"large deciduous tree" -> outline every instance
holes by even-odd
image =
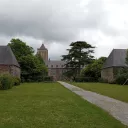
[[[70,45],[70,49],[67,49],[68,53],[67,55],[63,55],[62,57],[62,61],[65,61],[66,62],[65,66],[68,68],[67,72],[64,73],[69,77],[77,77],[75,76],[80,74],[81,67],[82,67],[90,63],[91,63],[92,59],[93,61],[94,56],[92,56],[92,53],[94,53],[94,48],[96,48],[84,41],[78,41],[76,42],[72,42]]]
[[[33,55],[34,51],[34,49],[33,48],[29,46],[24,42],[19,39],[15,39],[13,38],[8,45],[10,46],[18,61],[19,61],[19,60],[22,56]]]
[[[47,70],[46,66],[42,63],[40,61],[36,56],[28,55],[26,56],[21,57],[20,61],[20,65],[22,68],[21,72],[21,76],[24,81],[42,81],[44,76],[48,75],[47,74]]]
[[[23,81],[39,81],[43,80],[43,77],[47,75],[47,68],[44,63],[43,59],[38,55],[34,55],[34,50],[33,48],[29,46],[24,42],[19,39],[12,39],[8,45],[10,46],[20,65],[21,69],[21,77]]]
[[[103,65],[105,62],[107,58],[106,57],[102,57],[100,58],[95,60],[90,64],[85,67],[81,72],[81,75],[85,77],[93,77],[98,80],[99,77],[100,79],[101,75],[101,70],[103,66]]]

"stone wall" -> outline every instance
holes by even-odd
[[[114,80],[114,70],[112,66],[111,68],[107,68],[102,70],[101,73],[101,78],[103,78],[103,79],[108,81],[109,82],[115,81]]]
[[[20,73],[20,68],[15,66],[4,65],[0,65],[0,74],[11,74],[12,76],[19,77],[20,79],[20,75],[21,71]]]
[[[19,67],[15,66],[10,66],[10,72],[12,76],[20,78],[21,71]]]
[[[66,70],[65,68],[49,68],[48,71],[48,75],[53,77],[55,81],[62,80],[63,78],[63,72],[67,71]]]
[[[42,57],[44,61],[48,61],[48,50],[40,50],[38,49],[37,53]]]
[[[8,65],[0,65],[0,74],[9,74],[10,73],[10,69]]]

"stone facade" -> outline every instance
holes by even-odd
[[[20,72],[20,66],[17,60],[16,59],[16,58],[11,49],[9,46],[0,46],[0,74],[9,74],[15,77],[19,77],[20,79],[20,74],[21,70]]]
[[[108,81],[109,82],[115,81],[114,80],[114,68],[113,67],[109,67],[111,68],[102,69],[101,74],[101,78]]]
[[[37,50],[37,54],[41,54],[40,55],[43,59],[44,60],[46,65],[48,68],[48,75],[53,77],[55,81],[64,79],[63,72],[65,72],[67,69],[64,67],[65,63],[64,61],[56,60],[51,60],[49,59],[48,61],[48,52],[47,47],[46,49],[43,43],[42,46],[38,49]]]
[[[62,68],[49,68],[48,71],[48,75],[54,77],[52,78],[56,81],[59,80],[63,80],[64,79],[63,74],[63,72],[66,70]]]
[[[9,74],[10,72],[10,67],[7,65],[2,65],[1,63],[0,68],[0,74]]]
[[[102,69],[101,74],[101,78],[103,78],[103,79],[108,81],[109,82],[114,82],[116,77],[119,70],[123,68],[124,67],[112,67],[108,68]]]
[[[16,66],[2,65],[0,65],[0,74],[9,74],[15,77],[21,78],[20,77],[20,72],[21,74],[20,69],[20,68]]]
[[[48,61],[48,50],[47,49],[45,50],[41,50],[39,48],[37,54],[41,54],[39,55],[45,60],[43,61]]]
[[[10,73],[12,76],[20,78],[21,71],[19,67],[12,65],[14,66],[10,66]]]
[[[37,50],[37,54],[38,54],[42,57],[45,62],[48,61],[48,49],[46,48],[45,47],[43,43],[42,46],[38,49]]]

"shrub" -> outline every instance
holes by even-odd
[[[101,83],[108,83],[108,80],[106,79],[100,78],[97,80]]]
[[[97,80],[93,77],[77,77],[73,80],[76,82],[96,82]]]
[[[13,77],[12,76],[8,74],[3,74],[5,75],[1,75],[0,78],[0,89],[4,90],[11,89],[14,84]]]
[[[128,69],[121,69],[118,73],[116,77],[116,83],[121,85],[125,83],[128,78]],[[127,85],[128,83],[128,82],[126,83]]]
[[[46,76],[48,77],[44,77],[44,81],[53,81],[53,77],[51,76]]]
[[[16,77],[13,77],[14,86],[16,86],[20,85],[21,81],[20,78]]]
[[[122,85],[125,83],[128,78],[128,74],[121,74],[117,76],[116,79],[116,83]],[[128,84],[127,82],[126,84]]]

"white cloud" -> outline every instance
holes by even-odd
[[[30,45],[36,50],[41,44],[43,40],[45,44],[49,50],[49,57],[55,59],[59,59],[62,54],[65,54],[69,44],[74,41],[80,40],[84,40],[93,45],[97,47],[95,51],[96,51],[95,56],[97,57],[104,56],[108,56],[110,52],[113,48],[128,48],[128,35],[127,37],[128,29],[128,1],[126,0],[53,0],[12,0],[10,3],[10,0],[0,0],[0,18],[1,16],[0,23],[0,45],[7,44],[12,37],[18,37],[25,41]]]

